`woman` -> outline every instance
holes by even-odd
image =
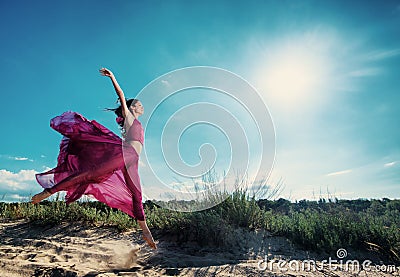
[[[67,204],[79,199],[83,194],[93,195],[96,199],[113,208],[117,208],[136,219],[143,231],[143,238],[152,249],[157,248],[146,222],[143,208],[141,187],[138,171],[139,156],[143,146],[144,134],[142,126],[137,118],[145,112],[142,103],[136,99],[126,100],[124,94],[112,72],[105,68],[99,69],[102,75],[110,78],[120,101],[121,105],[113,110],[117,116],[117,122],[122,128],[125,141],[106,128],[95,121],[88,120],[76,112],[67,112],[51,120],[51,127],[65,136],[61,142],[57,165],[54,169],[36,175],[37,182],[45,189],[32,197],[32,203],[36,204],[55,193],[61,191],[67,191],[66,200]]]

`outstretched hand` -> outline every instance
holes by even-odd
[[[112,77],[113,75],[113,73],[109,70],[106,68],[101,68],[99,71],[101,75],[109,77]]]

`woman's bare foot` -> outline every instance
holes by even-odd
[[[157,249],[157,247],[152,236],[150,231],[145,220],[139,220],[137,221],[141,228],[143,233],[142,237],[151,248],[156,249]]]
[[[143,236],[143,238],[151,248],[156,249],[157,249],[156,243],[155,243],[151,234],[152,233],[143,233],[142,238]]]
[[[31,203],[36,204],[49,197],[50,195],[51,197],[51,193],[49,191],[45,190],[43,190],[43,191],[37,194],[32,197]]]

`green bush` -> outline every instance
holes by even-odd
[[[285,236],[304,249],[326,252],[335,251],[339,248],[349,248],[365,249],[372,246],[391,257],[395,261],[399,262],[400,240],[400,200],[360,200],[308,201],[304,200],[294,203],[281,199],[275,201],[267,200],[258,200],[249,196],[245,190],[239,190],[230,195],[217,195],[211,196],[220,199],[224,196],[224,201],[210,209],[197,212],[181,212],[165,209],[150,201],[144,204],[147,220],[149,227],[157,230],[162,235],[168,235],[173,238],[179,243],[194,241],[201,245],[231,246],[235,244],[237,239],[234,234],[235,229],[240,228],[251,230],[262,228],[269,231],[273,234]],[[110,208],[99,202],[77,202],[67,205],[62,201],[44,201],[40,204],[34,205],[30,203],[0,203],[0,219],[5,220],[25,219],[42,225],[55,224],[65,221],[75,222],[79,221],[98,226],[113,226],[122,231],[138,227],[137,223],[123,212]]]

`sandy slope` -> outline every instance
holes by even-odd
[[[315,271],[311,270],[291,270],[286,266],[278,268],[277,259],[288,259],[299,262],[308,259],[314,258],[313,254],[298,250],[284,238],[272,236],[265,232],[254,234],[241,231],[236,232],[241,243],[229,249],[221,250],[198,246],[194,243],[177,246],[172,239],[155,235],[159,239],[158,244],[159,249],[155,252],[143,244],[138,233],[133,232],[120,234],[109,228],[97,228],[84,226],[78,223],[55,226],[38,227],[22,221],[0,223],[0,276],[149,276],[399,276],[399,268],[395,272],[373,271],[357,271],[331,270],[326,266]],[[260,270],[258,264],[265,256],[269,255],[269,259],[275,258],[275,263],[260,264],[261,267],[268,265],[266,270]]]

